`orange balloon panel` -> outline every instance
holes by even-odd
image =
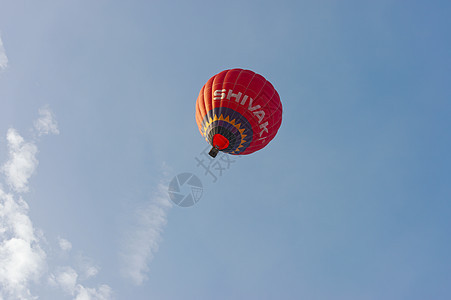
[[[249,154],[259,150],[266,146],[275,136],[281,124],[282,118],[282,105],[278,94],[270,82],[260,75],[249,70],[237,69],[231,69],[223,71],[209,79],[200,92],[196,104],[196,121],[201,133],[212,146],[224,152],[236,155]]]

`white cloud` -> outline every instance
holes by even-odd
[[[38,160],[36,159],[37,149],[36,144],[29,142],[25,142],[15,129],[10,128],[7,133],[7,139],[9,151],[9,159],[0,170],[6,175],[6,181],[13,190],[17,192],[24,192],[28,191],[28,181],[34,172],[38,164]]]
[[[58,125],[53,113],[52,112],[48,107],[43,108],[39,109],[39,113],[40,117],[34,122],[34,126],[37,131],[39,136],[51,134],[59,134],[59,132]]]
[[[109,286],[104,284],[99,286],[98,288],[89,288],[82,285],[77,282],[80,278],[78,274],[72,267],[67,266],[58,268],[55,274],[50,274],[49,282],[51,285],[60,287],[67,295],[73,296],[75,300],[108,300],[112,299],[112,290]]]
[[[38,160],[36,159],[37,147],[33,142],[26,142],[15,129],[10,128],[7,133],[7,138],[9,153],[9,160],[2,166],[1,170],[6,176],[6,181],[15,192],[28,192],[28,180],[34,172],[38,164]],[[39,136],[50,134],[59,134],[58,126],[53,114],[49,108],[42,108],[38,110],[40,116],[34,123],[34,124]]]
[[[93,277],[98,274],[100,268],[97,266],[93,260],[85,256],[81,255],[77,258],[77,266],[80,271],[81,275],[81,279],[87,279]]]
[[[61,250],[66,251],[70,251],[72,247],[72,244],[67,240],[63,238],[58,238],[58,242],[59,246],[61,249]]]
[[[0,291],[0,297],[3,296],[9,299],[32,299],[28,286],[30,280],[37,280],[41,275],[45,267],[46,254],[39,245],[39,239],[28,215],[28,205],[20,198],[15,202],[13,195],[0,191],[0,285],[2,288]]]
[[[85,278],[89,278],[95,276],[99,271],[98,267],[94,266],[90,266],[86,267],[83,271],[84,271],[84,276]]]
[[[149,265],[158,249],[163,229],[167,222],[167,211],[172,205],[168,198],[167,191],[167,187],[162,184],[160,184],[156,195],[144,209],[137,210],[134,217],[137,223],[132,226],[127,234],[122,255],[122,263],[123,265],[122,272],[124,276],[132,280],[135,284],[140,285],[147,279],[147,273],[149,270]]]
[[[35,229],[28,215],[29,205],[21,198],[20,193],[28,191],[28,182],[38,166],[38,161],[36,157],[38,150],[34,142],[27,142],[12,128],[7,131],[7,143],[10,157],[0,169],[5,176],[6,181],[12,192],[7,194],[0,183],[0,300],[33,299],[39,298],[32,295],[29,288],[31,281],[37,282],[46,272],[47,266],[47,255],[40,245],[43,239],[43,235]],[[112,299],[112,289],[107,285],[102,285],[97,288],[87,288],[77,282],[81,279],[86,279],[96,275],[100,269],[86,259],[81,263],[82,276],[79,276],[75,269],[69,266],[56,268],[56,272],[49,274],[48,284],[55,287],[59,287],[66,293],[77,299]],[[51,111],[47,108],[39,110],[40,118],[34,123],[39,135],[59,133],[56,122]],[[64,251],[71,251],[72,245],[67,239],[59,238],[58,243],[60,248]]]
[[[13,190],[20,193],[28,191],[28,181],[34,172],[38,164],[38,160],[36,159],[37,147],[33,142],[25,142],[22,136],[14,129],[10,128],[7,133],[7,138],[9,153],[9,160],[2,166],[1,170],[6,176],[6,181]],[[35,122],[35,127],[39,135],[54,134],[59,134],[57,123],[50,109],[46,108],[40,108],[39,113],[40,117]]]
[[[97,289],[91,288],[86,288],[81,285],[77,285],[77,294],[75,298],[75,300],[109,300],[113,298],[113,293],[111,288],[107,285],[100,285]]]
[[[29,289],[29,283],[40,278],[46,267],[46,254],[40,245],[40,237],[38,233],[34,228],[32,223],[28,215],[28,205],[20,196],[6,193],[0,188],[0,285],[2,288],[0,291],[0,297],[5,297],[8,299],[33,299]],[[7,138],[9,153],[9,159],[1,168],[6,180],[12,191],[20,193],[28,190],[28,181],[34,172],[38,164],[36,157],[37,147],[33,143],[25,142],[23,138],[13,129],[9,129],[7,133]]]
[[[2,39],[0,37],[0,71],[6,69],[8,65],[8,58],[7,58],[5,49],[3,45]]]
[[[64,291],[68,294],[72,295],[74,294],[77,282],[78,275],[76,271],[73,268],[69,267],[62,267],[57,271],[55,276],[54,277],[56,282],[62,289]]]

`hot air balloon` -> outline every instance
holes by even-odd
[[[201,134],[212,147],[209,154],[215,158],[219,151],[235,155],[241,155],[250,154],[263,148],[274,138],[281,124],[282,118],[282,105],[278,94],[270,82],[260,75],[250,70],[238,69],[225,70],[210,78],[202,88],[196,102],[196,121]]]

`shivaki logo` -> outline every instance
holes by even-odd
[[[235,93],[230,88],[227,92],[226,88],[221,90],[214,90],[214,100],[221,100],[226,99],[232,101],[233,98],[237,103],[239,102],[243,107],[247,105],[247,109],[254,114],[254,115],[258,120],[259,126],[261,130],[259,135],[261,140],[267,138],[265,137],[262,138],[262,134],[265,132],[268,133],[267,127],[270,123],[267,121],[261,124],[265,116],[264,110],[258,105],[253,106],[253,99],[245,94],[243,98],[240,98],[244,95],[241,92]]]

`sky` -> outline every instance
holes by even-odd
[[[451,100],[451,38],[449,34],[451,5],[448,1],[224,1],[162,1],[70,0],[58,1],[0,0],[0,299],[340,299],[451,299],[451,278]],[[234,157],[222,174],[206,172],[197,161],[208,147],[195,122],[195,101],[202,86],[211,76],[231,67],[249,69],[263,75],[278,90],[284,109],[282,125],[275,139],[265,148],[253,154]],[[200,202],[185,208],[172,204],[166,188],[173,177],[186,172],[196,175],[204,185]]]

